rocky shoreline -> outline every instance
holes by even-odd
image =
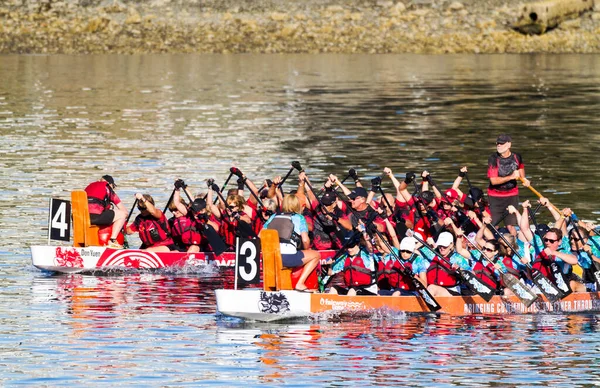
[[[432,54],[455,53],[600,53],[600,5],[579,18],[562,23],[560,27],[540,36],[527,36],[514,31],[511,26],[517,18],[521,1],[475,0],[456,1],[432,0],[323,1],[287,2],[274,0],[261,2],[248,0],[236,1],[164,0],[119,2],[115,0],[101,2],[93,0],[8,0],[0,6],[0,53],[58,54],[137,53],[419,53]]]

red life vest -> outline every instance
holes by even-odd
[[[226,245],[230,246],[230,247],[235,245],[236,232],[237,225],[237,221],[231,221],[224,219],[224,222],[221,223],[219,233],[223,238]]]
[[[168,231],[168,227],[166,218],[163,213],[159,220],[151,216],[144,217],[139,215],[138,216],[135,221],[137,225],[140,240],[141,240],[145,247],[149,247],[173,244],[173,241]]]
[[[87,194],[88,200],[88,206],[92,204],[102,206],[103,211],[110,209],[110,196],[111,190],[108,183],[104,181],[97,181],[91,183],[84,189]],[[101,214],[101,212],[97,214]]]
[[[541,251],[539,255],[535,259],[532,264],[532,268],[537,270],[543,275],[553,282],[555,285],[556,281],[553,272],[550,266],[553,258],[549,257],[544,251]]]
[[[447,287],[452,287],[458,285],[458,279],[454,271],[448,263],[441,259],[436,255],[431,262],[426,274],[427,278],[427,283]]]
[[[473,268],[473,272],[475,276],[488,286],[493,289],[498,289],[498,281],[494,272],[496,268],[492,264],[486,261],[486,265],[479,261],[477,261]]]
[[[347,257],[344,264],[344,282],[347,287],[366,286],[373,284],[372,277],[372,271],[366,267],[361,256],[358,255],[354,257]]]
[[[393,259],[384,264],[382,260],[378,262],[378,285],[381,284],[380,289],[388,286],[394,289],[400,289],[410,291],[414,291],[415,289],[409,274],[402,272],[402,266],[398,260]],[[409,271],[413,269],[411,263],[404,263],[404,265]]]
[[[173,239],[179,239],[183,244],[187,246],[194,245],[200,245],[202,239],[201,235],[198,231],[194,226],[195,221],[186,216],[176,218],[174,217],[169,220],[170,232]]]
[[[518,281],[520,278],[520,271],[518,270],[514,267],[514,263],[511,257],[507,256],[502,259],[502,261],[506,268],[508,274],[515,277]],[[500,280],[503,287],[507,287],[506,286],[501,278]]]

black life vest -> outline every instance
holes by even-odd
[[[279,238],[280,243],[292,244],[298,248],[300,245],[301,240],[301,236],[294,231],[294,225],[292,219],[293,213],[282,213],[274,216],[270,223],[267,225],[266,229],[272,230],[276,230],[278,232]]]

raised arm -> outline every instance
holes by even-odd
[[[178,211],[180,211],[184,216],[187,215],[188,211],[186,206],[184,205],[183,204],[181,200],[180,190],[179,188],[174,191],[173,200],[172,200]]]
[[[531,205],[528,199],[522,203],[523,210],[519,224],[520,231],[525,239],[526,242],[533,242],[534,236],[530,229],[529,214],[530,209]]]

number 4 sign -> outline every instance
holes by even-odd
[[[70,201],[50,198],[50,205],[49,232],[48,239],[51,240],[70,241],[71,210],[71,205]]]
[[[247,240],[238,238],[236,246],[236,258],[235,289],[237,289],[238,284],[243,285],[260,284],[260,260],[260,239]]]

